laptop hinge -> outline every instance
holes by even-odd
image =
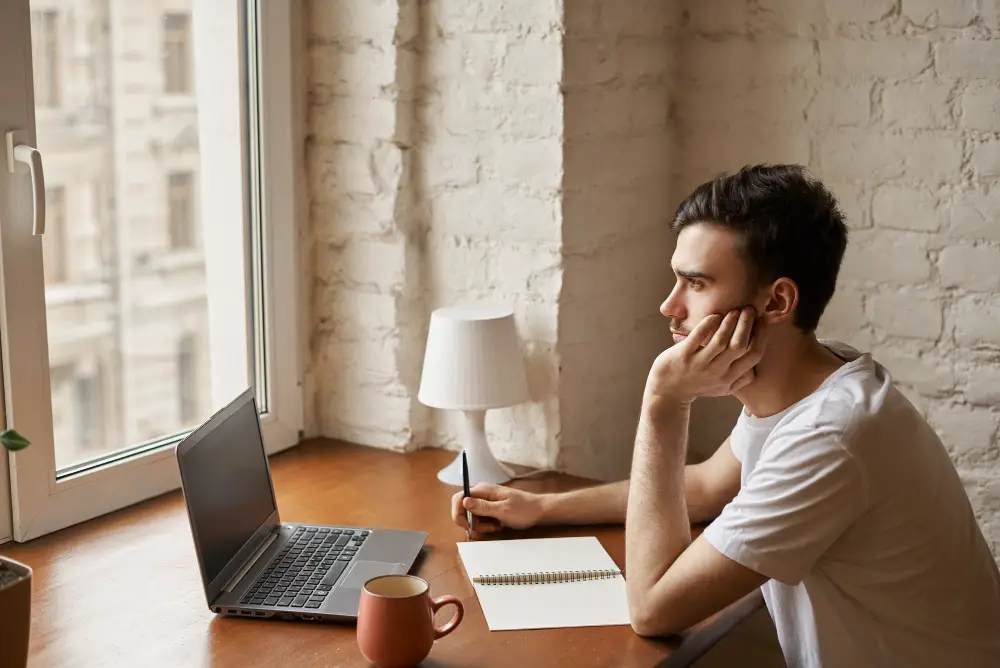
[[[222,591],[231,592],[243,577],[254,565],[266,550],[278,537],[278,532],[276,531],[271,533],[247,560],[243,567],[239,569],[227,583]]]

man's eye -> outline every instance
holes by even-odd
[[[691,280],[690,279],[689,284],[691,288],[697,290],[701,289],[704,285],[701,281],[695,280]]]

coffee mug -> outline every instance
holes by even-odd
[[[367,581],[361,592],[357,625],[357,641],[364,657],[380,668],[409,668],[418,664],[428,655],[434,642],[454,630],[462,620],[464,613],[463,603],[456,596],[447,595],[432,599],[429,594],[429,584],[422,578],[405,574],[378,576]],[[441,627],[434,626],[434,613],[446,604],[454,604],[457,608],[455,615]]]

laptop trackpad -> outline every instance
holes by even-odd
[[[404,564],[398,563],[360,560],[355,562],[342,581],[338,584],[338,588],[346,588],[360,590],[368,580],[382,575],[406,573],[408,569]]]

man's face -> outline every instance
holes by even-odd
[[[744,261],[736,247],[736,238],[733,233],[717,225],[698,223],[683,228],[679,234],[671,265],[678,282],[660,308],[661,313],[671,319],[671,329],[675,343],[681,341],[702,319],[711,314],[725,314],[731,310],[753,302],[747,288],[747,275]]]

